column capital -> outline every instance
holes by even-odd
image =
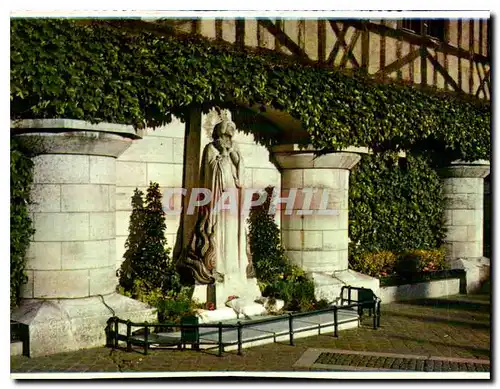
[[[330,153],[319,156],[315,153],[318,151],[311,146],[301,147],[295,143],[275,146],[271,149],[272,157],[278,166],[283,169],[339,169],[350,170],[360,161],[361,157],[358,153],[345,151],[335,152]]]
[[[471,162],[466,162],[461,160],[457,160],[452,162],[449,166],[442,168],[438,170],[439,175],[444,178],[450,178],[454,177],[461,178],[485,178],[490,172],[490,162],[486,160],[479,160]]]
[[[26,119],[22,120],[11,121],[11,135],[16,137],[25,143],[26,147],[30,149],[36,154],[62,154],[95,155],[118,158],[131,144],[133,140],[141,138],[141,134],[136,133],[132,126],[109,123],[93,124],[82,120],[64,119]]]

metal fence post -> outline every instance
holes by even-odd
[[[294,339],[293,322],[293,314],[291,313],[289,313],[289,326],[290,344],[292,346],[294,346]]]
[[[219,322],[218,325],[218,345],[219,347],[218,352],[218,356],[221,357],[222,355],[223,350],[222,335],[222,322]]]
[[[118,348],[118,319],[116,316],[114,319],[114,348]]]
[[[127,322],[127,351],[130,352],[132,348],[131,339],[131,322],[129,319]]]
[[[240,321],[238,321],[237,335],[238,337],[238,355],[242,355],[242,325]]]
[[[338,310],[337,306],[335,306],[333,307],[334,319],[334,337],[338,337],[338,314],[337,310]]]
[[[148,335],[149,330],[148,323],[147,321],[143,324],[145,324],[144,341],[144,355],[147,355],[148,353],[148,339],[149,333]]]

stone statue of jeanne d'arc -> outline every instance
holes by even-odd
[[[247,273],[252,273],[251,259],[247,250],[245,227],[245,221],[241,211],[244,175],[244,169],[242,156],[232,139],[236,129],[235,123],[227,119],[214,126],[212,135],[213,141],[204,148],[201,164],[200,179],[200,187],[209,189],[211,193],[211,201],[206,205],[197,208],[197,220],[194,231],[188,245],[184,249],[179,262],[179,270],[183,273],[188,271],[197,284],[212,284],[216,282],[235,282],[247,280]],[[229,209],[221,209],[224,202]]]

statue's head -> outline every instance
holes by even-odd
[[[236,131],[236,127],[235,123],[230,120],[224,119],[216,125],[215,126],[212,134],[212,138],[215,140],[220,139],[231,139]]]

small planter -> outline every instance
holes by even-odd
[[[433,298],[459,294],[463,285],[465,274],[464,270],[447,270],[441,271],[414,274],[411,278],[404,278],[396,276],[380,277],[380,297],[383,304],[392,302],[428,298]]]

